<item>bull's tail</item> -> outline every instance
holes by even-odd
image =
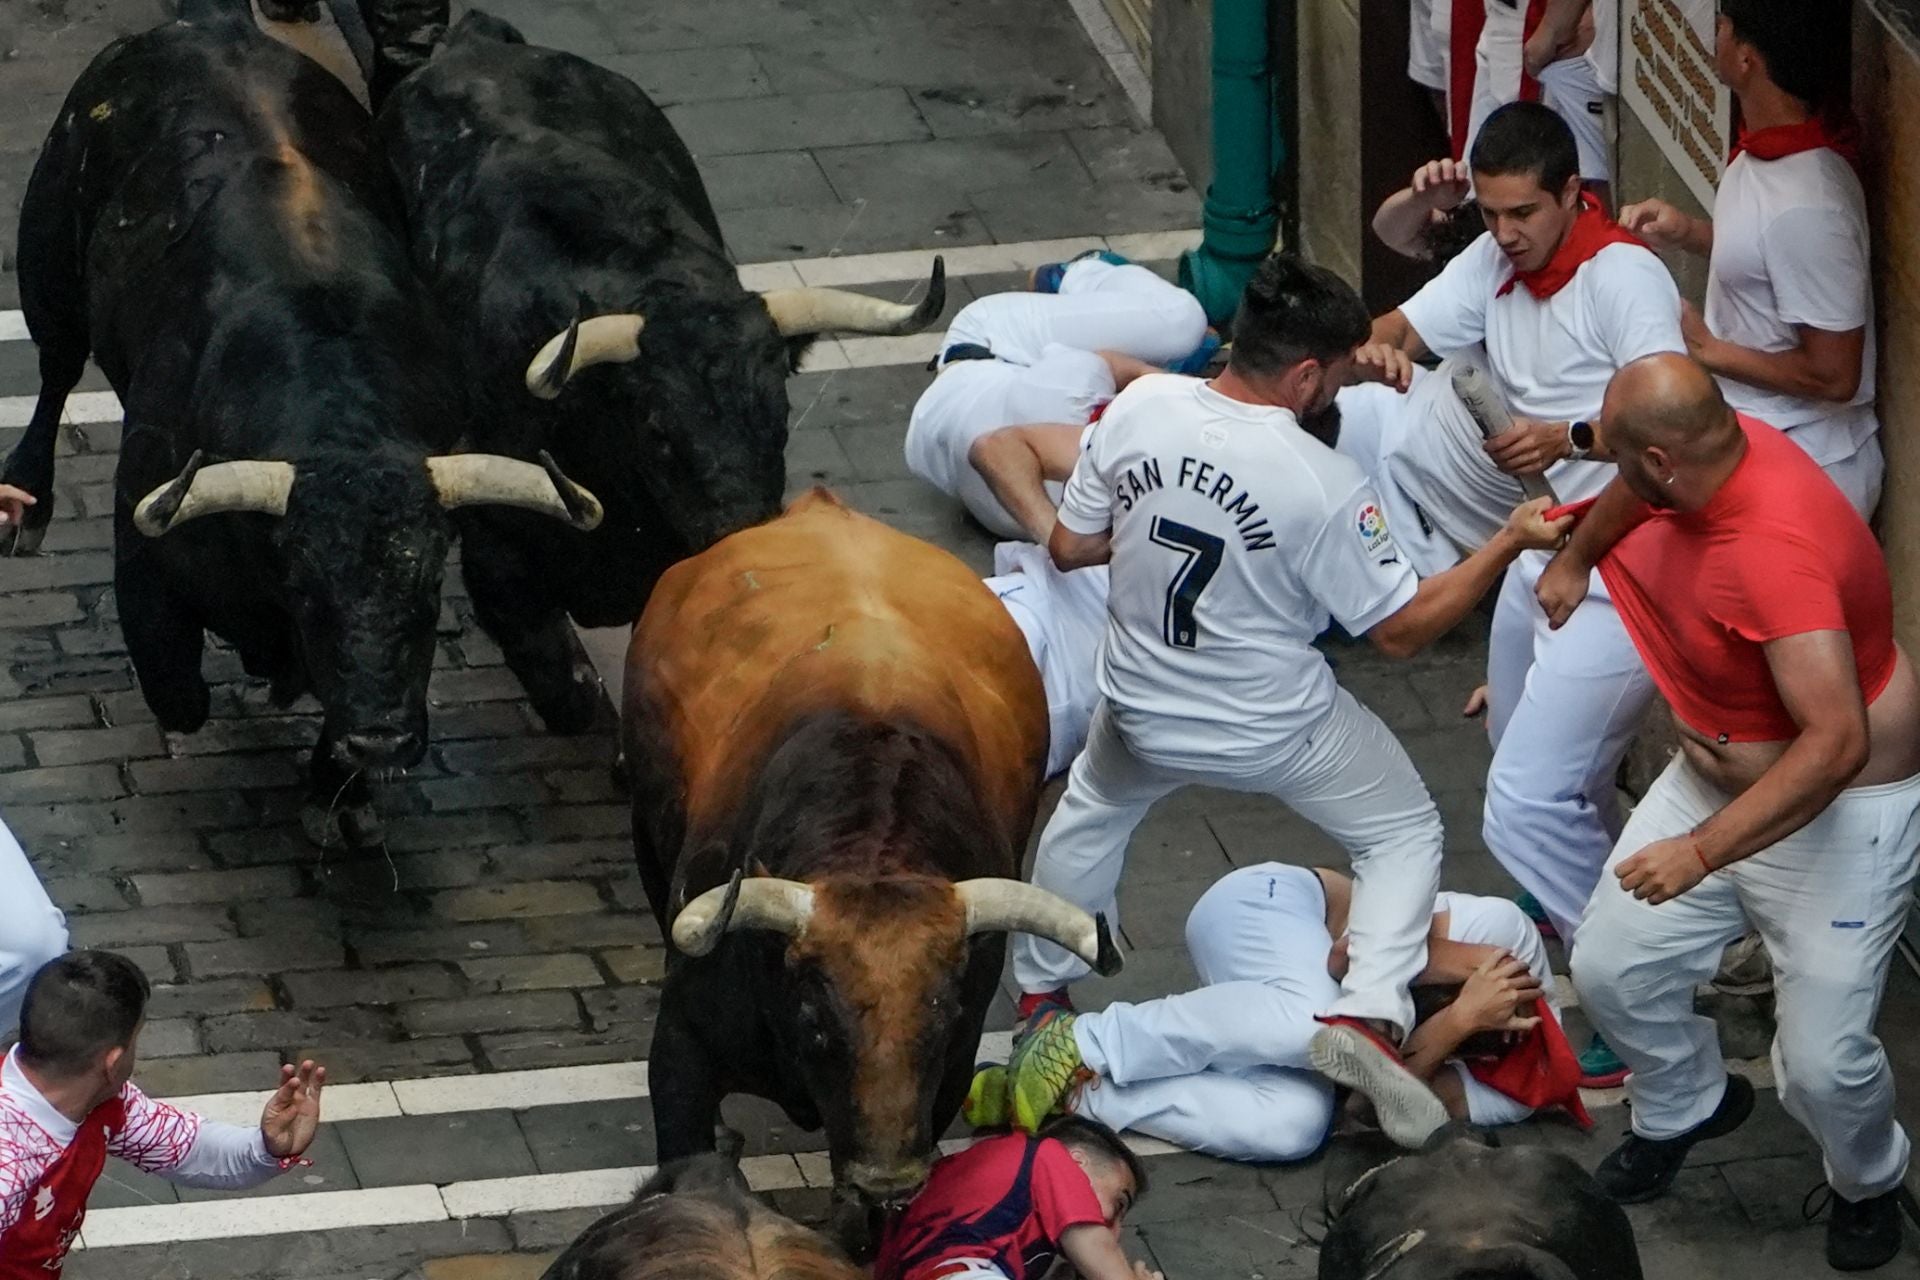
[[[447,42],[450,47],[469,40],[487,40],[501,43],[524,44],[529,43],[518,29],[508,22],[476,8],[471,10],[454,25],[448,36]]]

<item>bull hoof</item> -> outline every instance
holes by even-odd
[[[54,499],[50,492],[27,510],[22,525],[10,525],[0,528],[0,556],[10,557],[36,554],[44,540],[51,517]]]
[[[572,681],[559,697],[534,699],[535,708],[548,732],[566,737],[588,732],[597,721],[605,696],[597,675],[588,667],[583,671],[576,667]]]
[[[310,843],[325,851],[350,850],[379,848],[384,842],[384,825],[379,813],[370,802],[338,807],[324,801],[311,800],[302,808],[300,818],[304,834]]]

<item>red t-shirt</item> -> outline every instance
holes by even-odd
[[[874,1280],[915,1280],[954,1258],[977,1258],[994,1264],[1012,1280],[1039,1279],[1059,1251],[1059,1237],[1069,1226],[1106,1221],[1088,1176],[1061,1142],[1014,1133],[987,1139],[936,1162],[928,1182],[885,1237],[873,1267]]]
[[[1816,463],[1781,432],[1755,419],[1739,415],[1750,448],[1733,473],[1705,508],[1690,513],[1648,511],[1649,518],[1622,539],[1598,567],[1629,634],[1676,715],[1693,730],[1722,742],[1782,741],[1799,733],[1775,687],[1762,646],[1775,639],[1817,631],[1841,630],[1851,635],[1859,684],[1870,704],[1890,681],[1896,662],[1890,582],[1882,552],[1866,524]]]

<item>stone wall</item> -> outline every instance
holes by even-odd
[[[1361,241],[1365,226],[1360,189],[1361,122],[1360,19],[1358,0],[1317,0],[1299,7],[1299,75],[1300,219],[1303,252],[1312,260],[1357,283],[1362,278]]]
[[[1196,190],[1204,193],[1212,177],[1211,130],[1211,60],[1212,0],[1155,0],[1152,15],[1152,46],[1153,124],[1159,129]]]

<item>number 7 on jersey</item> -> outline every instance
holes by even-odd
[[[1221,565],[1225,545],[1223,539],[1180,522],[1156,516],[1150,527],[1150,539],[1157,545],[1186,553],[1167,588],[1163,617],[1163,639],[1169,646],[1190,649],[1196,648],[1197,630],[1195,611],[1199,598]]]

